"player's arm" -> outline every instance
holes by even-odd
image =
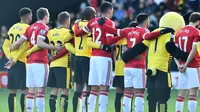
[[[28,38],[26,36],[22,35],[19,40],[17,40],[14,44],[10,46],[10,51],[13,51],[19,48],[19,46],[25,42],[25,40],[26,42]]]
[[[65,45],[65,47],[70,53],[75,54],[75,48],[73,44],[69,42],[68,41]]]
[[[175,31],[171,28],[164,28],[164,29],[156,31],[150,32],[148,32],[143,35],[143,39],[146,40],[152,40],[157,38],[161,35],[165,34],[170,33],[174,34]]]
[[[45,42],[46,37],[42,35],[38,35],[37,38],[37,46],[40,48],[52,50],[61,50],[62,47],[58,46],[54,46],[50,45]]]
[[[27,41],[23,43],[19,48],[19,50],[17,54],[13,59],[14,62],[16,63],[19,58],[23,55],[24,55],[24,54],[26,51],[28,47],[29,43]]]
[[[122,60],[126,63],[130,60],[133,59],[137,59],[137,55],[138,56],[144,52],[145,52],[148,46],[147,44],[149,44],[149,43],[148,41],[146,45],[145,42],[144,41],[141,43],[137,44],[133,47],[125,51],[122,56]]]
[[[8,59],[12,58],[11,57],[10,46],[10,42],[9,37],[7,37],[4,42],[2,47],[5,54]]]
[[[37,44],[35,45],[31,48],[32,49],[27,50],[26,55],[27,53],[27,57],[28,56],[33,53],[41,49],[42,48],[39,48]]]
[[[187,67],[194,57],[196,53],[197,49],[197,43],[193,43],[192,49],[191,52],[190,52],[186,62],[185,65]]]
[[[98,44],[94,42],[93,41],[91,37],[88,37],[87,40],[87,45],[92,48],[99,49],[100,49],[100,45],[102,44]]]
[[[89,27],[88,29],[89,24],[88,24],[84,27],[81,29],[80,30],[77,22],[74,24],[74,34],[77,38],[78,37],[90,32]]]
[[[61,51],[59,51],[56,55],[52,57],[52,61],[58,59],[62,57],[68,53],[68,50],[66,48],[62,48]]]

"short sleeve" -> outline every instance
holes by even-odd
[[[144,44],[148,47],[149,47],[150,41],[148,40],[143,40],[142,44],[143,43]]]
[[[38,37],[43,39],[44,41],[46,39],[48,31],[48,27],[44,27],[40,29],[38,33]]]
[[[28,40],[28,37],[29,27],[28,27],[25,32],[21,37],[22,38],[26,40]]]
[[[199,37],[199,31],[196,31],[195,36],[194,34],[193,45],[197,45],[199,40],[200,35]]]

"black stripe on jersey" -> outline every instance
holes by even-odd
[[[172,60],[172,58],[174,57],[170,56],[168,62],[168,72],[170,72],[170,71]]]
[[[154,54],[157,50],[158,38],[157,38],[155,43],[155,47],[154,52]]]

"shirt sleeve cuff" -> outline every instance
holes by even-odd
[[[197,45],[199,43],[197,42],[193,42],[193,45]]]
[[[84,28],[83,26],[83,31],[87,33],[91,32],[90,31],[86,26]]]
[[[25,36],[23,35],[20,37],[26,40],[27,40],[29,39]]]
[[[115,36],[112,34],[106,34],[106,37],[110,36],[113,37]]]
[[[45,40],[46,37],[41,35],[38,35],[38,38],[40,38],[44,40]]]

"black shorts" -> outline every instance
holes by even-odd
[[[171,80],[171,74],[169,73],[158,70],[157,69],[157,74],[154,76],[147,76],[147,94],[148,92],[147,100],[150,101],[155,101],[156,99],[156,102],[163,101],[168,101],[170,97],[172,83]]]
[[[66,88],[70,88],[70,69],[65,67],[51,67],[50,69],[47,85],[47,87],[56,88],[61,88],[65,89]]]
[[[113,80],[113,87],[124,88],[124,76],[115,76]]]
[[[10,69],[8,71],[8,87],[6,88],[11,89],[26,89],[26,66],[24,62],[18,61],[17,61],[15,65]]]
[[[89,73],[90,59],[89,57],[79,56],[75,56],[75,60],[74,75],[74,82],[78,84],[84,84],[84,83],[88,84]]]

